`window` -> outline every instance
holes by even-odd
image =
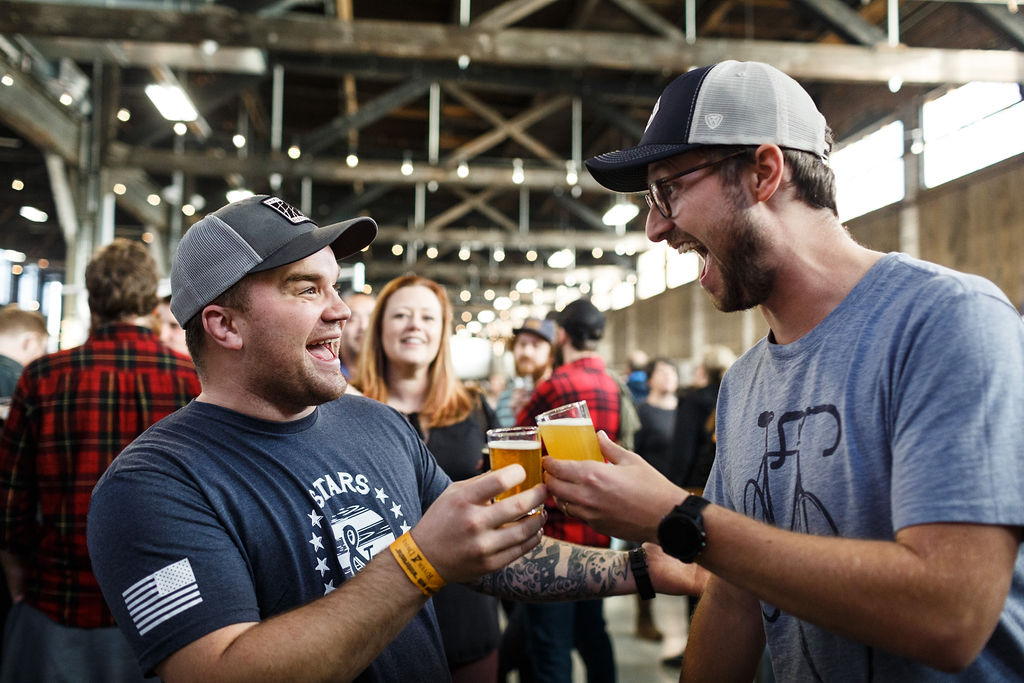
[[[830,165],[836,175],[837,189],[837,206],[840,220],[845,221],[901,200],[905,194],[905,183],[903,155],[904,125],[898,120],[835,151],[831,156]]]
[[[926,103],[922,109],[922,134],[924,145],[923,168],[923,183],[925,187],[932,187],[1018,154],[1024,151],[1024,106],[1021,101],[1021,87],[1017,84],[975,82],[962,86]]]

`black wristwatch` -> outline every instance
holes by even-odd
[[[702,497],[691,495],[662,519],[658,527],[658,542],[666,553],[687,563],[693,563],[707,545],[707,537],[702,518],[702,510],[711,503]]]
[[[640,598],[644,600],[648,600],[653,599],[656,595],[649,574],[646,556],[646,552],[643,547],[638,547],[629,550],[628,554],[630,566],[633,573],[636,587]]]

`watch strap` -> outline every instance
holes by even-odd
[[[647,600],[653,599],[656,595],[649,574],[646,552],[642,546],[629,550],[628,554],[631,571],[633,572],[635,584],[639,595],[642,599]]]

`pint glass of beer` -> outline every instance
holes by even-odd
[[[558,458],[572,460],[593,460],[604,462],[586,402],[578,401],[538,414],[536,420],[541,437],[549,455]]]
[[[498,495],[496,499],[500,500],[529,489],[536,485],[543,483],[541,461],[541,445],[537,427],[510,427],[488,430],[486,434],[490,460],[491,469],[495,470],[513,464],[520,464],[526,472],[526,478],[522,483]]]

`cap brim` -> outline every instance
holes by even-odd
[[[344,222],[316,228],[311,231],[299,235],[272,254],[250,272],[264,271],[303,259],[331,245],[336,261],[359,252],[371,243],[377,235],[377,224],[369,217],[358,217]]]
[[[513,336],[517,336],[522,333],[526,333],[531,334],[541,339],[550,344],[554,341],[540,331],[536,329],[530,328],[517,328],[512,330]]]
[[[636,192],[645,191],[648,187],[648,164],[655,162],[704,146],[702,144],[657,144],[643,145],[623,150],[618,150],[593,157],[585,161],[586,167],[598,183],[607,188],[619,192]]]

